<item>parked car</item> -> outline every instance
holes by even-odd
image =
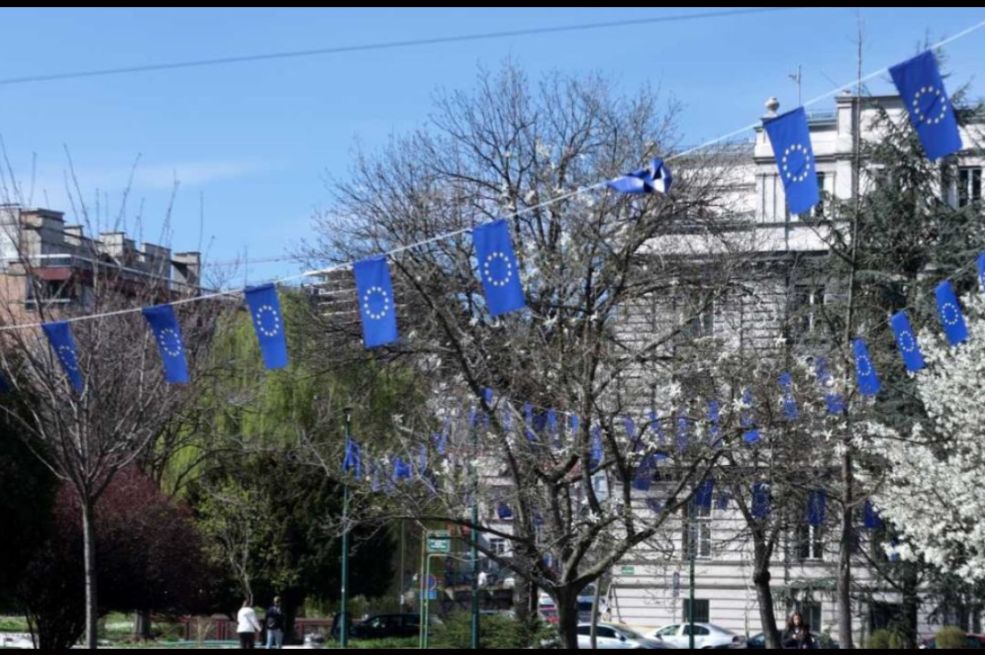
[[[596,628],[596,645],[598,649],[668,649],[672,646],[659,640],[648,638],[626,626],[620,624],[604,623],[597,623]],[[591,641],[590,633],[591,623],[578,623],[578,649],[590,649]]]
[[[552,625],[557,625],[559,621],[558,612],[553,600],[548,594],[541,594],[538,601],[538,613],[544,621]]]
[[[538,612],[542,619],[547,623],[551,625],[558,625],[559,619],[557,608],[553,606],[540,606]]]
[[[349,637],[353,639],[375,639],[413,637],[418,635],[420,631],[420,619],[418,614],[411,613],[403,614],[380,614],[372,616],[363,621],[353,623],[349,629]],[[340,637],[340,615],[336,614],[333,620],[331,636],[338,641]],[[432,627],[440,621],[432,615],[429,620]]]
[[[594,600],[595,588],[594,584],[588,584],[579,594],[576,600],[577,604],[579,621],[590,622],[591,618],[592,605]],[[608,611],[607,600],[605,596],[600,596],[597,610],[600,617]]]
[[[694,638],[695,648],[705,649],[714,648],[727,648],[739,646],[744,640],[739,635],[709,623],[694,623]],[[654,632],[653,637],[662,641],[675,648],[689,648],[690,626],[689,622],[662,627]]]

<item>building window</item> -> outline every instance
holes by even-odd
[[[957,201],[958,207],[964,207],[972,203],[977,203],[981,201],[982,195],[982,167],[962,167],[958,169],[957,190]]]
[[[490,538],[490,549],[493,553],[498,555],[502,555],[506,554],[507,550],[507,546],[505,538]]]
[[[822,315],[825,291],[824,286],[812,285],[796,285],[794,289],[791,316],[791,327],[798,333],[790,336],[794,337],[814,334],[818,328]]]
[[[711,527],[711,508],[699,506],[690,502],[686,507],[691,508],[685,513],[686,523],[682,539],[683,553],[690,555],[690,546],[692,542],[695,547],[694,553],[696,558],[711,558],[712,554]]]
[[[713,301],[706,304],[687,306],[683,318],[686,322],[683,331],[684,336],[694,339],[697,338],[709,338],[714,336],[714,305]]]
[[[824,195],[826,175],[822,172],[817,172],[816,176],[820,201],[812,208],[811,215],[815,218],[823,218],[825,214]]]
[[[818,560],[823,559],[823,530],[822,526],[814,526],[806,523],[799,526],[797,530],[797,551],[798,557],[801,561]]]
[[[36,303],[47,304],[69,304],[75,302],[77,298],[74,293],[75,287],[69,281],[55,280],[33,279],[25,275],[27,285],[25,303],[33,307]]]
[[[695,599],[694,604],[694,614],[693,621],[696,623],[710,623],[710,608],[708,599]],[[683,620],[689,622],[689,611],[690,599],[685,598],[683,601]],[[685,636],[689,635],[688,629],[689,625],[685,624],[683,633]],[[696,625],[696,630],[695,635],[699,637],[702,633],[697,630],[701,627]],[[707,634],[707,629],[701,628],[701,630],[705,630],[705,634]]]

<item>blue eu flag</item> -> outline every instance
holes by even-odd
[[[266,368],[271,369],[278,369],[287,366],[288,360],[284,324],[276,288],[272,283],[246,289],[245,296]]]
[[[150,327],[158,344],[166,380],[170,383],[187,383],[189,378],[186,358],[181,336],[180,326],[172,306],[168,304],[144,308],[142,312]]]
[[[78,362],[76,345],[68,323],[64,321],[43,324],[42,328],[48,340],[50,345],[74,389],[79,393],[83,392],[84,384]]]
[[[759,519],[765,518],[770,512],[770,499],[769,484],[762,482],[757,482],[752,485],[751,513],[754,518]]]
[[[394,459],[393,478],[396,481],[412,478],[412,470],[409,462],[405,462],[403,458],[399,456]]]
[[[956,119],[941,78],[935,56],[928,50],[913,58],[890,68],[890,73],[908,113],[911,123],[918,135],[928,158],[933,161],[959,151],[962,144]]]
[[[708,478],[701,482],[695,492],[694,501],[696,506],[705,509],[710,510],[712,505],[714,486],[714,479]]]
[[[827,359],[824,357],[817,357],[815,365],[817,378],[819,383],[825,391],[825,397],[828,414],[837,415],[844,411],[845,406],[843,397],[832,390],[834,382],[827,364]]]
[[[645,456],[637,468],[631,484],[632,488],[642,491],[647,491],[651,488],[654,474],[654,462],[652,456]]]
[[[944,329],[947,338],[952,347],[968,340],[968,330],[957,298],[950,282],[946,280],[938,285],[935,290],[939,319]]]
[[[866,344],[861,338],[856,338],[853,342],[853,347],[856,369],[856,377],[859,391],[862,395],[871,396],[877,395],[880,389],[880,382],[870,358]]]
[[[900,311],[892,316],[890,322],[896,341],[899,350],[907,371],[916,372],[925,368],[925,362],[905,311]]]
[[[395,302],[389,269],[385,256],[378,256],[356,262],[353,267],[363,333],[364,345],[368,348],[378,347],[396,341],[398,337]]]
[[[872,501],[867,500],[864,506],[863,517],[864,526],[868,529],[878,529],[882,527],[883,523],[877,511],[871,502]]]
[[[807,509],[807,520],[810,525],[816,527],[822,525],[825,519],[826,505],[826,493],[822,490],[813,490],[809,493]]]
[[[764,121],[764,128],[768,135],[782,181],[790,213],[800,214],[808,211],[819,202],[820,198],[806,112],[801,106],[791,111],[774,118]]]
[[[793,393],[793,385],[791,373],[783,372],[779,379],[779,383],[783,392],[783,403],[784,413],[787,420],[796,420],[799,414],[796,402]]]
[[[984,294],[985,292],[985,252],[982,252],[977,259],[977,268],[979,283]]]
[[[662,159],[654,158],[648,166],[611,180],[607,184],[610,188],[621,193],[634,194],[668,193],[673,179],[671,172]]]
[[[362,477],[362,467],[360,447],[354,440],[350,439],[346,443],[345,451],[342,466],[344,472],[352,472],[355,479],[359,481]]]
[[[743,434],[743,440],[747,443],[754,443],[759,441],[761,437],[759,431],[754,425],[751,411],[752,405],[752,401],[751,392],[747,389],[743,391],[742,403],[747,409],[742,412],[740,420],[741,427],[746,430]]]
[[[590,469],[594,469],[601,463],[604,458],[604,448],[600,428],[596,426],[591,429]]]
[[[477,258],[480,278],[490,314],[494,317],[523,308],[525,303],[518,267],[506,221],[499,219],[479,226],[473,229],[473,240]]]

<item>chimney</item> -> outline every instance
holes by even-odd
[[[199,252],[195,251],[174,253],[172,260],[172,265],[174,273],[173,278],[174,285],[179,291],[183,287],[188,287],[188,291],[196,291],[200,284],[201,262],[200,263],[201,256]]]
[[[779,100],[775,97],[769,97],[765,103],[765,107],[767,111],[764,118],[773,118],[777,116],[780,105]]]
[[[64,229],[65,239],[68,244],[75,246],[80,246],[83,235],[83,226],[80,224],[73,224],[69,225],[65,225]]]

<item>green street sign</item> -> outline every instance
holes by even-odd
[[[621,575],[635,575],[635,567],[631,565],[625,565],[621,567]]]
[[[427,543],[426,545],[428,553],[450,553],[451,547],[451,539],[448,531],[443,530],[437,531],[429,531],[427,535]]]

